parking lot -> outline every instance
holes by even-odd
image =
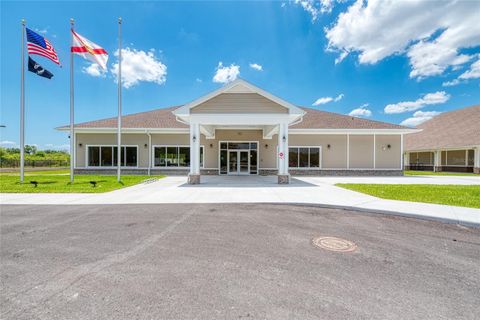
[[[140,204],[110,205],[1,205],[1,294],[1,319],[320,319],[476,319],[480,313],[480,229],[415,219],[309,206],[278,204]],[[350,252],[330,251],[313,245],[311,240],[321,236],[336,237],[354,242],[357,248]]]

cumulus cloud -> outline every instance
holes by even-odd
[[[442,112],[433,111],[429,111],[425,112],[421,111],[416,111],[413,115],[413,117],[408,118],[401,122],[400,124],[402,125],[411,127],[415,127],[429,120],[435,116],[439,115]]]
[[[340,62],[349,54],[353,52],[359,52],[358,60],[362,64],[373,64],[391,55],[407,53],[411,67],[410,77],[420,79],[430,76],[442,74],[446,70],[469,62],[474,56],[460,53],[461,49],[475,47],[480,45],[480,23],[478,23],[478,14],[480,7],[480,1],[428,1],[418,0],[408,1],[386,0],[358,0],[342,13],[331,27],[325,29],[328,45],[327,50],[338,51],[340,55],[336,62]]]
[[[8,148],[12,148],[17,146],[17,143],[13,141],[5,140],[1,141],[0,142],[0,146]]]
[[[342,94],[340,94],[336,97],[335,98],[331,97],[322,97],[317,99],[312,105],[312,106],[316,106],[328,103],[333,101],[336,102],[340,101],[344,96],[343,92]]]
[[[446,87],[458,85],[460,82],[460,80],[456,79],[454,79],[450,81],[446,81],[442,83],[442,86]]]
[[[126,89],[136,85],[140,82],[153,82],[160,85],[165,84],[167,72],[167,66],[160,61],[155,55],[154,48],[147,51],[137,50],[128,48],[122,49],[122,84]],[[118,62],[113,64],[110,70],[117,82],[118,80]],[[113,55],[118,57],[119,53],[118,48]]]
[[[371,110],[367,109],[366,106],[367,108],[369,104],[367,103],[365,104],[364,104],[358,108],[352,110],[349,114],[350,116],[357,117],[370,117],[372,114]]]
[[[436,91],[438,92],[425,94],[423,97],[418,99],[414,101],[406,101],[393,104],[389,104],[384,108],[384,112],[388,114],[395,114],[413,111],[423,108],[427,105],[431,105],[440,104],[444,103],[450,99],[450,95],[443,91]]]
[[[256,63],[250,63],[249,66],[253,69],[259,71],[263,71],[263,69],[262,65],[260,65]]]
[[[236,80],[236,79],[240,73],[240,68],[238,65],[232,64],[229,66],[223,66],[223,62],[219,62],[215,72],[215,74],[212,80],[217,83],[227,83]]]
[[[107,71],[95,63],[91,63],[88,67],[84,67],[82,68],[82,72],[94,77],[106,77],[106,73]]]
[[[459,76],[459,79],[465,80],[469,79],[473,79],[480,78],[480,58],[470,66],[470,69]]]
[[[300,5],[303,9],[311,15],[313,21],[317,20],[318,16],[324,13],[330,13],[332,10],[334,6],[335,0],[296,0],[293,2],[297,5]]]

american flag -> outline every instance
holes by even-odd
[[[57,54],[55,50],[49,41],[45,38],[30,29],[26,28],[27,40],[27,44],[28,54],[34,54],[42,56],[47,58],[51,60],[57,64],[60,64]]]

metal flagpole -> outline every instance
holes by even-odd
[[[74,58],[72,50],[70,49],[70,182],[73,183],[74,181],[74,159],[75,155],[74,122]],[[74,29],[74,19],[71,17],[70,22],[72,32]],[[71,44],[71,48],[73,47],[73,33],[72,35]]]
[[[118,19],[118,37],[119,57],[118,80],[118,103],[117,136],[117,181],[120,182],[121,178],[121,126],[122,104],[122,79],[121,75],[122,57],[122,50],[121,33],[122,19],[120,16]]]
[[[25,143],[24,138],[25,130],[24,126],[25,118],[25,63],[25,26],[26,22],[23,18],[21,22],[22,24],[22,32],[21,65],[21,86],[20,109],[20,182],[23,183],[24,181],[24,145]]]

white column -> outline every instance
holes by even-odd
[[[438,171],[438,169],[441,165],[441,151],[437,150],[435,151],[434,152],[434,167],[433,171]]]
[[[200,173],[200,132],[199,128],[200,128],[199,124],[195,123],[191,123],[190,126],[190,174],[193,175],[199,175]]]
[[[276,155],[278,158],[278,174],[280,175],[284,175],[285,173],[284,169],[285,167],[284,161],[285,159],[284,144],[283,140],[284,134],[284,126],[283,124],[279,124],[278,137],[278,154]],[[279,155],[283,154],[283,156]]]
[[[476,146],[476,148],[474,150],[474,172],[476,173],[480,173],[480,146]]]

